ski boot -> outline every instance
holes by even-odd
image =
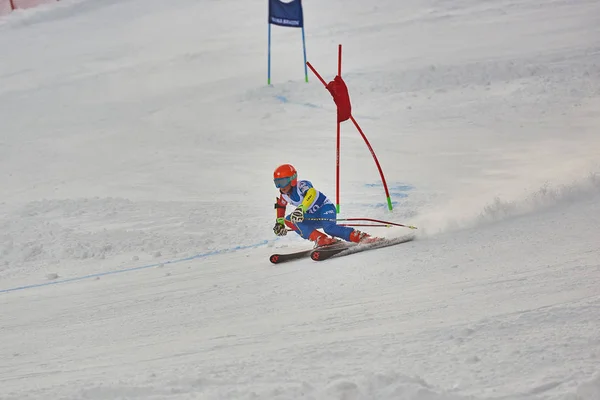
[[[315,242],[314,248],[322,247],[325,246],[329,246],[338,243],[339,241],[332,237],[330,237],[323,233],[317,230],[315,230],[310,234],[309,239],[310,240]]]
[[[370,236],[369,234],[360,231],[355,229],[350,235],[350,241],[356,243],[370,243],[377,240],[378,238]]]

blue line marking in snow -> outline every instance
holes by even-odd
[[[405,184],[393,184],[387,188],[391,191],[400,191],[398,192],[409,191],[415,188],[413,186]],[[373,183],[365,184],[366,187],[383,187],[383,183],[377,182],[379,183]]]
[[[180,259],[155,263],[153,264],[136,267],[134,267],[118,270],[104,272],[66,279],[49,282],[6,289],[0,289],[0,293],[4,293],[28,289],[65,283],[77,281],[109,275],[110,275],[157,267],[161,265],[173,264],[192,260],[201,258],[205,258],[216,255],[233,252],[246,249],[259,247],[268,243],[268,239],[256,244],[244,246],[237,246],[229,249],[217,250]]]
[[[388,206],[388,204],[386,203],[377,203],[372,206],[375,208],[387,208]],[[397,201],[392,201],[392,206],[395,207],[399,204],[398,203]]]
[[[310,103],[304,103],[301,105],[307,106],[305,107],[316,108],[321,108],[320,106]]]
[[[282,95],[275,95],[275,98],[281,102],[281,103],[288,104],[294,104],[304,106],[311,108],[321,108],[321,107],[312,103],[307,102],[303,103],[295,102],[291,102],[286,96]]]
[[[398,183],[394,183],[388,187],[390,194],[391,199],[401,199],[406,198],[409,196],[407,192],[415,188],[413,186],[408,184]],[[374,183],[368,183],[363,186],[370,188],[376,188],[383,187],[382,182],[378,182]],[[388,203],[377,203],[373,205],[375,208],[384,207],[388,207]],[[395,207],[399,204],[398,201],[392,201],[392,206]]]

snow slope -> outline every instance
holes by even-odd
[[[335,72],[337,44],[344,45],[343,73],[350,90],[354,115],[365,131],[384,169],[394,203],[394,212],[386,211],[383,189],[368,149],[350,124],[343,125],[341,216],[380,218],[418,226],[418,241],[320,263],[305,260],[274,267],[267,260],[269,253],[311,246],[297,237],[274,238],[272,169],[288,161],[327,195],[335,196],[335,109],[330,96],[313,76],[304,83],[300,34],[295,29],[273,28],[273,86],[266,86],[266,5],[258,1],[119,1],[63,0],[55,4],[0,17],[0,310],[0,399],[103,399],[270,398],[455,400],[513,399],[600,400],[600,177],[600,117],[600,4],[594,1],[381,1],[376,4],[355,0],[304,3],[309,61],[329,80]],[[403,229],[369,230],[383,236],[402,235]]]

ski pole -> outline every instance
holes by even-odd
[[[338,226],[355,227],[379,227],[390,228],[394,227],[394,225],[386,224],[338,224]],[[286,230],[289,232],[295,230],[287,228],[289,229]]]
[[[341,218],[337,219],[333,218],[305,218],[305,220],[326,221],[365,221],[379,223],[387,225],[395,226],[404,227],[411,229],[417,229],[417,227],[410,225],[401,224],[387,221],[380,220],[368,218]]]
[[[338,224],[338,226],[357,227],[384,227],[389,228],[393,227],[393,225],[385,224]]]
[[[409,225],[380,220],[368,218],[346,218],[344,219],[336,219],[339,221],[366,221],[380,223],[395,226],[405,227],[411,229],[417,229],[415,226]]]

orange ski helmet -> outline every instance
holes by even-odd
[[[291,182],[292,186],[296,186],[297,182],[297,172],[295,168],[290,164],[283,164],[276,168],[273,175],[274,179],[275,186],[278,188],[283,188],[288,186]]]

